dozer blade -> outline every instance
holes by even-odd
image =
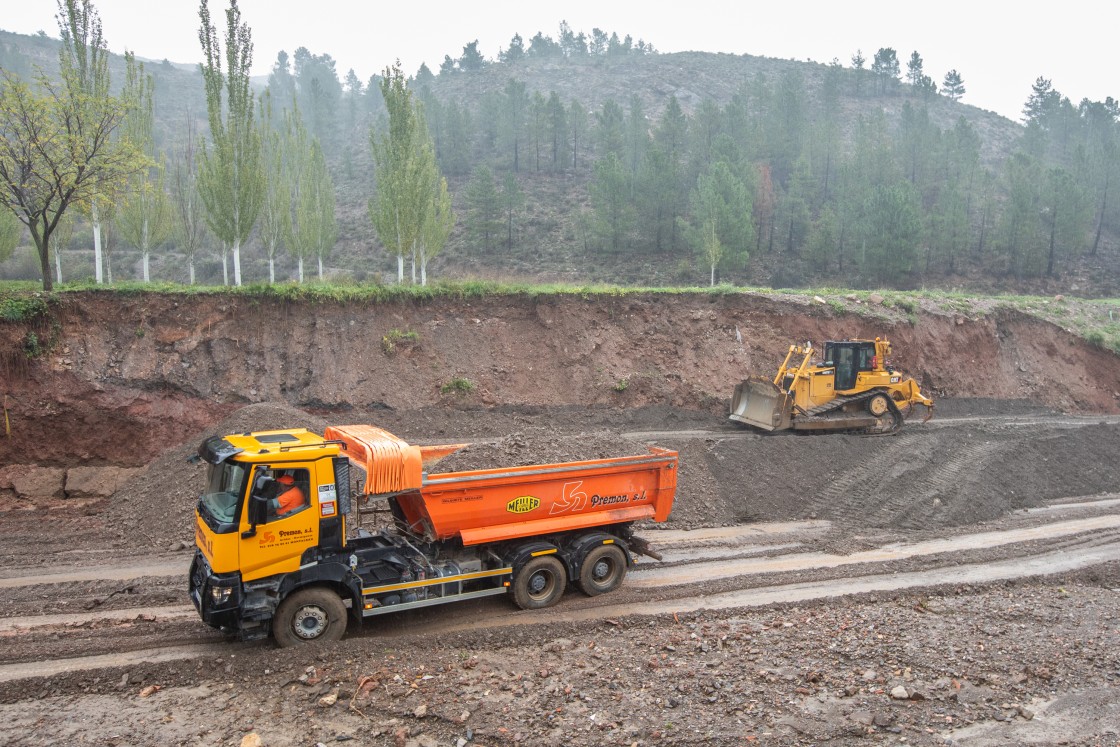
[[[754,378],[745,380],[736,386],[732,398],[729,418],[767,431],[782,430],[790,427],[791,405],[791,398],[777,387],[771,380]]]

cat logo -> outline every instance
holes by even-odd
[[[507,511],[516,514],[522,514],[532,511],[540,506],[540,500],[533,496],[526,495],[515,498],[507,503]]]

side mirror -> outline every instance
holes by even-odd
[[[248,538],[256,535],[256,526],[267,521],[268,499],[259,494],[255,494],[250,497],[248,505],[248,518],[250,525],[250,529],[242,534],[242,538]]]

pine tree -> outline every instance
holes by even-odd
[[[942,85],[942,91],[946,96],[955,101],[959,100],[966,92],[963,79],[959,72],[955,68],[946,73]]]
[[[595,164],[595,175],[590,187],[590,195],[594,212],[596,234],[612,252],[617,252],[622,248],[633,227],[633,212],[632,205],[627,195],[627,180],[626,171],[617,153],[610,152]]]
[[[917,51],[913,51],[907,64],[907,71],[906,76],[907,80],[912,86],[917,87],[920,85],[924,77],[924,63],[922,58]]]
[[[502,214],[501,198],[491,170],[486,165],[479,165],[475,169],[466,189],[467,215],[467,230],[472,239],[480,244],[483,251],[489,252],[493,247],[493,242],[503,223]]]
[[[503,210],[506,216],[505,221],[507,230],[506,251],[512,251],[514,240],[514,231],[515,217],[524,203],[524,197],[517,180],[516,175],[511,172],[507,172],[504,178],[500,197]]]

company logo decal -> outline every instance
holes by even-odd
[[[313,527],[304,529],[288,530],[265,530],[259,533],[259,547],[263,548],[297,544],[302,544],[305,542],[313,539],[314,531]]]
[[[541,502],[537,497],[525,495],[527,496],[521,496],[512,500],[507,503],[507,511],[512,513],[519,514],[527,513],[539,507]]]

